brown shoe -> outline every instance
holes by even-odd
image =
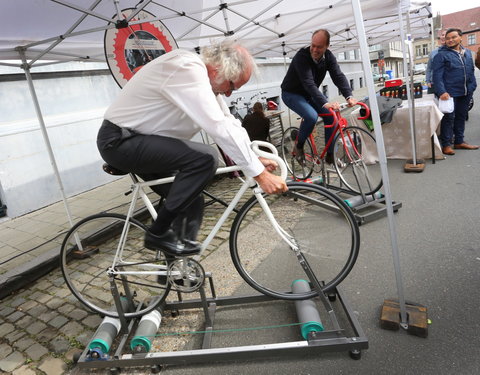
[[[479,149],[479,146],[477,145],[471,145],[464,142],[464,143],[459,144],[455,144],[454,147],[456,149],[474,150]]]
[[[451,146],[444,146],[446,147],[442,147],[442,150],[443,154],[450,155],[455,155],[455,153],[452,148]]]

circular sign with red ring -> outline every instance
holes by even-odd
[[[131,19],[126,27],[107,29],[105,33],[104,42],[106,60],[110,70],[114,78],[120,87],[123,87],[134,74],[150,61],[179,47],[167,27],[157,20],[154,20],[155,16],[147,11],[142,10]],[[128,18],[136,9],[125,9],[120,12],[124,20]],[[118,19],[116,16],[112,18],[113,22],[117,23]]]

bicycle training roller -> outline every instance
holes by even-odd
[[[149,313],[143,316],[140,321],[136,331],[130,343],[130,346],[134,353],[146,353],[150,351],[152,343],[153,338],[157,332],[160,325],[161,319],[161,315],[158,310],[154,310]]]
[[[113,341],[116,337],[120,331],[121,325],[120,319],[106,316],[103,320],[97,330],[89,345],[88,358],[91,360],[95,360],[106,359],[111,347]],[[123,311],[127,312],[128,306],[128,301],[125,297],[121,297],[121,303]],[[110,310],[115,312],[115,306]]]
[[[345,203],[351,208],[352,208],[356,207],[367,202],[371,202],[377,199],[383,198],[383,195],[379,190],[372,195],[372,194],[365,195],[365,198],[366,202],[364,200],[361,195],[357,195],[350,198],[344,200]]]
[[[310,332],[319,332],[324,330],[316,304],[310,299],[305,300],[296,300],[295,304],[297,315],[300,325],[301,334],[304,339],[307,340]],[[298,294],[302,293],[306,293],[311,291],[309,284],[306,280],[300,279],[296,279],[292,284],[292,293]]]

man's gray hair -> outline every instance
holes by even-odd
[[[249,67],[251,67],[253,73],[256,69],[256,65],[253,58],[248,51],[235,41],[231,39],[226,39],[219,43],[212,44],[211,46],[206,46],[201,49],[201,56],[203,61],[206,65],[210,65],[216,68],[219,74],[219,79],[223,79],[235,82],[243,75],[245,70]]]

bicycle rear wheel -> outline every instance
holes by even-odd
[[[372,194],[379,190],[383,184],[379,161],[372,160],[366,160],[363,154],[365,149],[376,148],[376,141],[370,132],[358,127],[346,127],[343,131],[343,139],[341,132],[336,135],[334,146],[334,165],[338,175],[347,188],[356,193]]]
[[[82,220],[72,227],[66,236],[62,244],[60,256],[61,269],[68,287],[78,300],[90,309],[103,315],[114,317],[118,316],[112,291],[113,282],[120,295],[127,297],[133,301],[135,306],[130,306],[130,310],[124,314],[128,318],[140,316],[151,311],[165,299],[170,289],[170,285],[167,281],[166,270],[169,263],[162,252],[155,252],[144,248],[143,243],[146,226],[134,219],[130,218],[123,251],[113,267],[114,260],[120,240],[121,234],[126,222],[126,216],[118,214],[110,213],[93,215]],[[119,274],[123,272],[135,272],[135,274]],[[160,272],[165,277],[158,277]],[[156,274],[151,273],[156,270]]]
[[[294,152],[299,129],[295,127],[290,127],[283,133],[281,147],[282,157],[286,164],[289,171],[292,175],[294,179],[300,180],[304,180],[311,176],[314,166],[314,155],[312,146],[309,140],[305,141],[304,148],[305,159],[303,164],[298,162],[295,157]]]
[[[358,256],[360,241],[358,225],[351,211],[341,199],[320,186],[301,182],[288,183],[289,191],[281,195],[264,195],[270,209],[276,221],[293,239],[319,281],[323,285],[322,290],[326,292],[333,290],[350,272]],[[308,279],[295,251],[278,235],[256,197],[254,196],[244,204],[238,213],[232,225],[230,237],[230,250],[233,262],[238,272],[249,285],[262,293],[276,298],[293,300],[309,298],[317,295],[317,291],[299,294],[291,294],[291,283],[298,279]]]

